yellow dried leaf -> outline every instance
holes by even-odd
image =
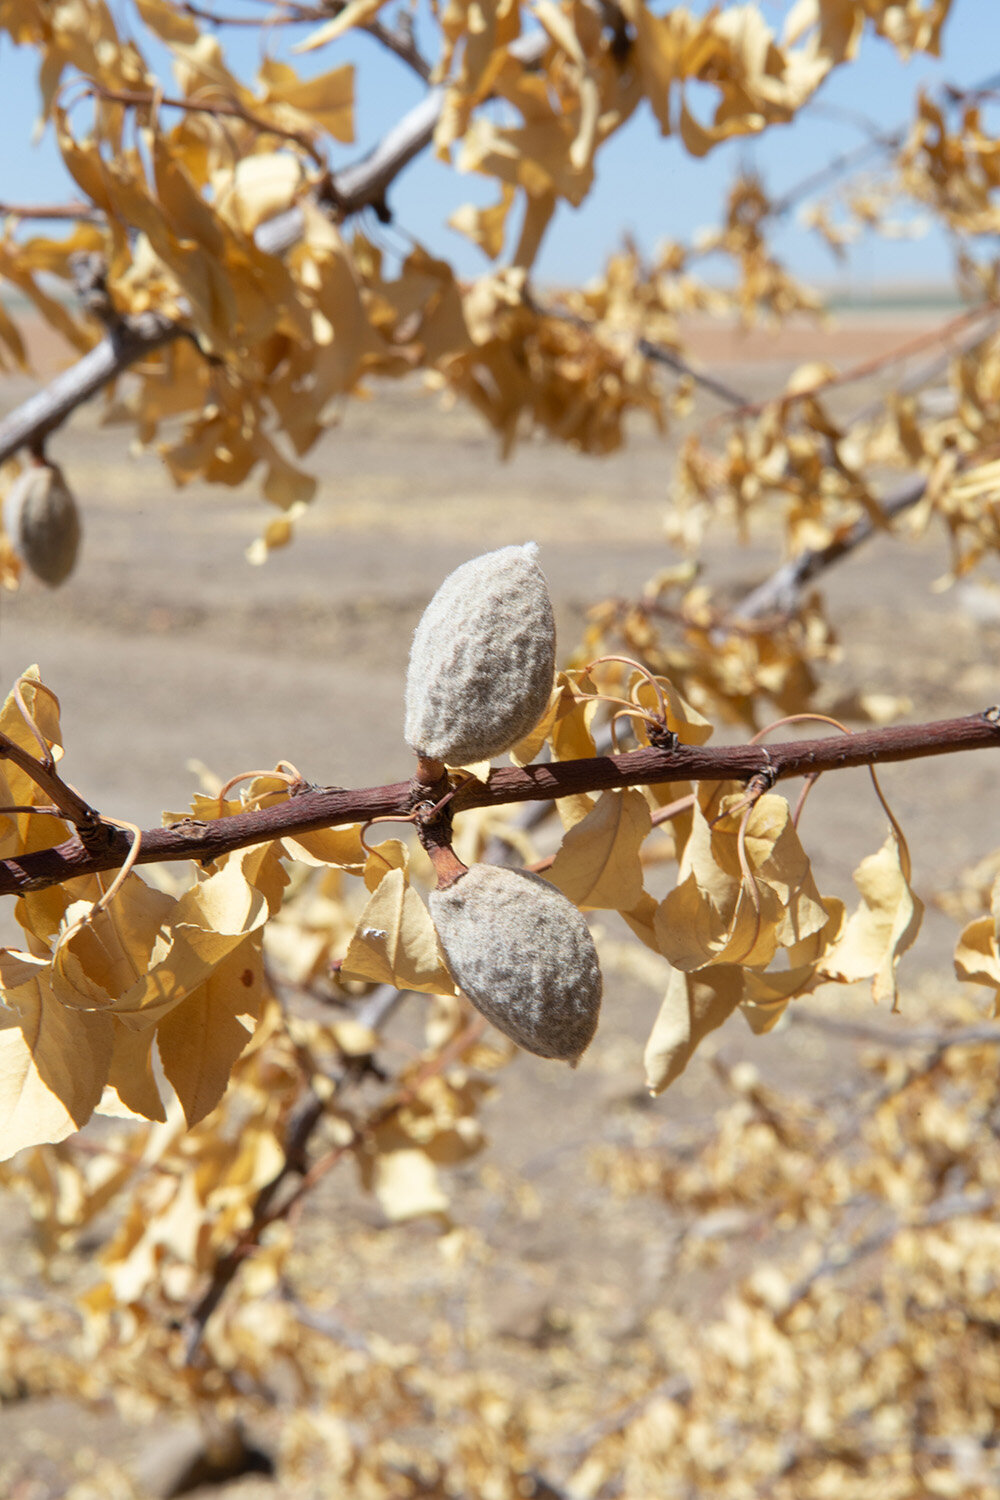
[[[603,792],[587,816],[568,830],[546,878],[561,890],[575,904],[584,908],[610,908],[629,911],[638,905],[643,893],[643,874],[639,856],[640,846],[652,827],[649,805],[641,793],[634,789]]]
[[[237,162],[234,170],[215,174],[215,200],[219,215],[230,221],[245,235],[252,235],[260,224],[291,207],[304,182],[303,168],[297,158],[287,152],[270,152],[246,157]]]
[[[815,885],[809,862],[795,831],[786,799],[767,793],[755,802],[746,824],[743,853],[754,883],[744,878],[739,851],[740,810],[725,816],[728,807],[738,807],[743,794],[719,798],[716,793],[702,793],[694,809],[692,828],[679,866],[677,887],[662,902],[654,925],[660,950],[678,968],[690,973],[711,964],[734,963],[765,967],[780,947],[790,949],[807,937],[826,928],[830,916]]]
[[[622,915],[634,934],[649,948],[656,953],[660,952],[655,932],[655,918],[658,907],[654,897],[644,890],[638,903],[628,911],[623,911]]]
[[[385,875],[365,906],[340,970],[344,976],[368,979],[422,992],[455,994],[455,986],[444,965],[434,927],[427,908],[407,882],[403,869],[394,869]]]
[[[873,999],[877,1002],[887,998],[895,1008],[897,1002],[896,967],[900,957],[912,944],[919,930],[924,907],[910,886],[910,860],[905,841],[892,828],[881,850],[862,861],[853,877],[861,895],[861,904],[848,918],[840,938],[822,957],[822,970],[832,977],[849,982],[871,977]]]
[[[958,977],[969,982],[988,985],[1000,992],[1000,878],[996,878],[991,889],[991,914],[971,921],[963,930],[956,946],[954,962]]]
[[[491,259],[496,259],[501,253],[508,214],[516,196],[516,190],[510,185],[502,184],[500,202],[485,208],[478,208],[471,204],[464,205],[453,213],[447,221],[449,227],[469,238]]]
[[[647,1043],[644,1056],[647,1086],[654,1093],[660,1093],[683,1072],[696,1048],[707,1034],[721,1025],[743,1000],[743,971],[735,966],[724,965],[695,975],[685,974],[677,970],[672,973],[664,1000]]]
[[[53,955],[51,981],[54,993],[61,1004],[89,1009],[113,1008],[115,1001],[129,994],[145,973],[160,934],[175,916],[177,905],[175,898],[146,884],[133,872],[120,888],[111,907],[92,915],[93,901],[76,901],[66,907]]]
[[[417,1148],[402,1148],[378,1154],[374,1164],[373,1186],[378,1201],[387,1218],[394,1222],[400,1222],[424,1215],[446,1213],[449,1200],[441,1187],[437,1168],[425,1152]]]
[[[144,23],[169,46],[188,46],[197,42],[200,34],[198,26],[192,18],[185,15],[167,0],[136,0],[136,7]]]
[[[329,21],[324,23],[302,41],[296,44],[292,50],[297,53],[312,51],[336,39],[350,29],[364,24],[374,18],[386,0],[349,0],[343,9]]]
[[[385,876],[392,871],[397,870],[407,873],[409,866],[409,849],[400,839],[390,839],[369,848],[363,876],[366,887],[370,892],[375,891]]]
[[[213,969],[207,979],[166,1015],[157,1028],[157,1045],[166,1077],[178,1095],[189,1128],[198,1122],[215,1107],[225,1090],[233,1065],[249,1041],[263,1000],[265,983],[259,937],[255,936],[245,940]]]
[[[956,947],[954,961],[957,976],[964,981],[991,986],[1000,993],[1000,952],[998,948],[993,917],[983,916],[966,925],[961,934]]]
[[[282,843],[289,857],[309,865],[318,866],[330,865],[355,870],[363,866],[369,856],[360,839],[360,825],[356,824],[343,827],[328,828],[283,839]]]
[[[87,1122],[99,1102],[107,1077],[112,1051],[112,1022],[108,1016],[63,1007],[52,995],[48,962],[0,950],[0,993],[8,1009],[0,1009],[0,1157],[7,1158],[24,1147],[63,1139]]]
[[[270,105],[285,106],[285,110],[270,111],[280,116],[297,114],[306,117],[300,123],[290,118],[282,122],[291,127],[313,121],[340,143],[351,144],[354,139],[354,66],[346,64],[322,74],[303,79],[287,64],[269,57],[263,62],[258,77],[265,86],[265,102]]]
[[[134,1032],[113,1017],[113,1046],[106,1086],[97,1113],[122,1118],[139,1118],[160,1122],[167,1118],[152,1066],[153,1030]]]
[[[786,382],[785,395],[793,395],[808,391],[835,378],[838,372],[834,366],[826,362],[818,361],[811,361],[796,367]]]

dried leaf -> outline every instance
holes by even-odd
[[[402,1222],[419,1216],[444,1214],[448,1206],[448,1199],[441,1186],[437,1168],[425,1151],[415,1148],[405,1148],[379,1153],[374,1164],[373,1185],[376,1196],[383,1211],[392,1222]]]
[[[30,1145],[62,1140],[86,1123],[99,1102],[107,1078],[113,1043],[111,1018],[62,1006],[52,993],[48,962],[0,950],[0,992],[6,1009],[0,1008],[0,1155],[5,1158]]]
[[[884,999],[890,1000],[895,1010],[897,1002],[896,967],[900,957],[912,944],[919,930],[924,907],[910,886],[910,858],[905,842],[892,827],[881,851],[862,860],[853,877],[861,895],[861,904],[849,918],[839,939],[822,957],[822,972],[848,983],[871,976],[873,1000],[877,1003]]]
[[[809,862],[795,831],[787,802],[775,794],[765,794],[752,806],[746,826],[743,851],[753,882],[745,879],[739,854],[742,793],[725,796],[703,792],[694,810],[693,826],[679,866],[677,887],[662,902],[654,924],[660,949],[675,967],[691,972],[712,964],[735,963],[765,968],[779,948],[791,948],[828,925],[829,914],[815,885]]]
[[[255,936],[244,941],[212,970],[207,979],[166,1015],[157,1028],[157,1044],[166,1077],[179,1097],[189,1129],[219,1104],[235,1062],[251,1038],[266,990],[259,937]]]
[[[568,830],[546,878],[578,906],[585,908],[612,908],[628,912],[638,905],[643,893],[643,874],[639,856],[641,844],[652,827],[649,805],[641,793],[634,789],[604,792],[587,816]]]
[[[721,1025],[743,1000],[743,971],[736,966],[722,965],[695,975],[675,970],[671,975],[665,997],[645,1049],[646,1082],[651,1092],[660,1093],[683,1072],[696,1048],[708,1033]]]
[[[366,904],[343,962],[341,971],[345,977],[357,977],[394,985],[398,988],[441,994],[455,994],[455,986],[444,965],[434,927],[427,908],[407,882],[403,869],[393,869],[383,877]]]

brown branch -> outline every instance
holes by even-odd
[[[943,1054],[953,1047],[973,1047],[989,1045],[1000,1045],[1000,1024],[990,1022],[950,1028],[902,1028],[895,1030],[849,1019],[844,1019],[822,1014],[814,1010],[796,1007],[790,1014],[794,1025],[805,1025],[832,1035],[859,1041],[870,1045],[898,1048],[929,1049],[933,1052]]]
[[[259,16],[242,16],[217,12],[196,4],[191,0],[180,0],[178,8],[196,20],[203,20],[214,26],[248,27],[260,30],[263,25],[271,27],[321,23],[329,20],[345,8],[347,0],[322,7],[313,7],[301,5],[281,6],[279,14],[262,20]],[[419,51],[411,35],[401,27],[390,28],[376,18],[353,28],[365,32],[396,56],[426,82],[430,78],[431,66]]]
[[[451,804],[453,810],[550,800],[583,793],[681,781],[747,781],[760,774],[773,782],[803,775],[1000,746],[1000,706],[971,716],[922,724],[893,726],[823,739],[792,741],[765,747],[753,744],[715,748],[681,745],[673,749],[644,748],[622,754],[492,770],[488,783],[466,780]],[[409,817],[414,797],[413,781],[389,785],[351,790],[315,787],[292,793],[287,800],[264,809],[250,810],[209,822],[186,818],[169,827],[142,831],[138,864],[194,859],[207,864],[232,851],[260,843],[382,816]],[[0,861],[0,895],[43,889],[71,878],[122,866],[132,846],[132,837],[104,824],[102,848],[88,850],[79,839]]]
[[[254,1203],[251,1223],[230,1250],[216,1261],[209,1283],[189,1315],[185,1359],[190,1364],[199,1346],[208,1322],[250,1251],[257,1244],[264,1230],[274,1219],[274,1205],[279,1194],[291,1177],[304,1175],[310,1169],[306,1154],[310,1140],[323,1118],[331,1099],[357,1071],[348,1059],[335,1077],[326,1079],[333,1089],[325,1088],[321,1096],[311,1085],[297,1101],[289,1115],[283,1142],[284,1161],[273,1178],[258,1191]],[[385,1026],[407,993],[381,984],[353,1015],[357,1023],[377,1033]]]
[[[749,407],[749,398],[715,377],[694,367],[684,358],[671,348],[640,337],[636,346],[639,353],[651,361],[665,365],[683,377],[687,377],[716,396],[738,412]]]
[[[273,1224],[290,1216],[298,1205],[341,1160],[364,1145],[372,1132],[414,1101],[425,1081],[442,1073],[476,1041],[486,1025],[482,1018],[476,1017],[439,1052],[425,1062],[407,1082],[396,1079],[396,1087],[389,1100],[353,1130],[349,1140],[332,1148],[312,1163],[305,1161],[305,1148],[329,1105],[330,1093],[323,1100],[310,1088],[291,1116],[285,1164],[257,1196],[252,1222],[229,1252],[216,1263],[208,1287],[189,1315],[184,1363],[193,1362],[208,1322],[244,1261],[256,1249],[265,1230]],[[357,1020],[376,1029],[383,1024],[404,994],[387,986],[379,987],[388,999],[373,1006],[374,996],[358,1014]],[[300,1180],[278,1205],[274,1203],[279,1190],[292,1174]],[[345,1068],[334,1084],[334,1092],[356,1074]]]
[[[751,591],[731,612],[734,618],[749,620],[777,613],[790,614],[795,610],[800,590],[816,576],[851,553],[880,529],[867,513],[824,547],[805,550],[782,565],[767,579]],[[895,388],[897,395],[907,395],[922,388],[945,369],[953,358],[963,356],[997,333],[1000,322],[995,308],[986,327],[974,327],[955,347],[938,353]],[[927,475],[916,475],[901,483],[880,502],[881,515],[888,522],[918,503],[926,492]],[[854,412],[845,425],[851,428],[870,421],[883,409],[884,399],[878,397]]]
[[[90,830],[100,823],[100,815],[74,789],[66,784],[54,769],[54,763],[48,766],[26,751],[4,733],[0,732],[0,760],[8,759],[16,765],[43,791],[48,795],[60,816],[76,825],[79,829]]]
[[[796,609],[800,592],[808,582],[831,566],[845,558],[879,529],[868,515],[864,515],[824,547],[806,549],[778,568],[775,573],[748,594],[732,611],[733,618],[745,621],[777,614],[788,615]],[[918,475],[902,484],[879,503],[882,515],[887,522],[914,505],[925,495],[927,476]]]
[[[20,219],[49,220],[69,220],[99,223],[104,222],[104,215],[91,204],[81,200],[60,204],[24,204],[0,202],[0,216],[8,216]]]
[[[987,1192],[968,1194],[959,1192],[934,1201],[920,1214],[912,1218],[897,1218],[877,1228],[852,1244],[836,1246],[823,1259],[788,1290],[779,1314],[779,1323],[788,1317],[789,1313],[805,1299],[818,1281],[829,1276],[836,1276],[861,1260],[887,1247],[900,1233],[937,1227],[958,1218],[976,1216],[995,1210],[996,1198]]]
[[[986,318],[996,319],[996,308],[987,303],[977,305],[964,311],[933,330],[901,343],[886,353],[835,373],[809,386],[788,394],[781,393],[758,401],[750,401],[712,418],[710,426],[759,416],[773,406],[788,408],[834,389],[867,379],[931,346],[938,350],[938,358],[950,359],[956,353],[965,352],[967,340],[954,351],[947,347],[948,341],[955,333]],[[973,340],[976,344],[988,335],[977,327]],[[849,425],[855,425],[864,418],[856,415]]]

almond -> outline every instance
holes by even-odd
[[[555,623],[546,581],[536,561],[536,544],[501,548],[463,564],[445,579],[425,610],[414,635],[407,676],[405,738],[418,757],[460,767],[491,758],[511,748],[535,726],[548,705],[555,671]]]
[[[51,586],[59,585],[69,576],[75,564],[80,544],[81,526],[77,505],[60,469],[55,464],[33,464],[18,475],[4,499],[3,508],[4,526],[15,551],[39,579]]]
[[[450,884],[429,894],[429,907],[452,977],[479,1011],[519,1046],[539,1056],[575,1062],[590,1043],[597,1027],[603,983],[593,939],[583,915],[557,888],[533,873],[476,863]]]

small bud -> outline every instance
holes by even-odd
[[[76,561],[81,535],[81,525],[76,502],[58,466],[49,464],[32,464],[18,475],[4,499],[3,510],[4,527],[15,551],[40,580],[51,586],[59,585],[70,575]]]
[[[555,671],[555,622],[545,579],[535,560],[538,547],[530,544],[503,548],[466,562],[447,577],[428,605],[414,635],[407,676],[405,737],[412,750],[425,759],[461,766],[492,758],[513,746],[536,726],[548,703]]]
[[[603,981],[594,944],[584,916],[556,887],[532,873],[476,863],[450,885],[429,894],[430,911],[453,979],[482,1014],[521,1047],[539,1056],[575,1062],[590,1043],[597,1028]]]

